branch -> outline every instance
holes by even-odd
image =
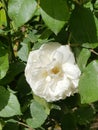
[[[96,55],[98,55],[98,53],[92,49],[89,50]]]
[[[18,120],[18,124],[26,127],[30,130],[36,130],[32,128],[25,124],[26,123],[20,122]]]

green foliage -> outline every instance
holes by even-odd
[[[14,129],[15,130],[19,130],[19,125],[16,123],[11,122],[7,122],[3,129],[4,130],[10,130]]]
[[[87,63],[87,62],[91,54],[90,50],[83,48],[80,53],[78,58],[78,62],[77,60],[78,65],[82,72],[85,68]]]
[[[16,96],[12,93],[6,90],[4,87],[0,86],[0,117],[10,117],[16,115],[21,115],[20,105],[18,101]]]
[[[92,12],[89,8],[84,8],[83,6],[79,7],[81,6],[76,6],[71,15],[70,20],[70,29],[72,37],[72,42],[79,43],[83,43],[90,42],[88,43],[96,42],[97,40],[96,27],[94,19],[94,16]]]
[[[69,17],[69,13],[66,1],[60,0],[53,0],[55,1],[51,0],[46,1],[48,0],[40,0],[41,12],[42,17],[47,26],[56,34],[61,30],[65,23],[67,23]]]
[[[0,85],[5,85],[9,83],[14,80],[15,76],[16,76],[20,73],[23,72],[24,68],[25,67],[23,63],[19,62],[14,62],[16,63],[12,63],[10,64],[8,72],[4,78],[0,80]]]
[[[81,107],[75,111],[75,115],[77,119],[78,123],[78,124],[83,125],[89,124],[90,120],[91,122],[93,117],[94,117],[94,113],[93,109],[89,106],[83,106]]]
[[[0,27],[3,25],[7,26],[5,25],[7,25],[6,18],[5,10],[3,8],[2,9],[3,5],[0,1],[0,9],[1,7],[0,11]]]
[[[8,70],[9,66],[8,53],[6,49],[4,48],[2,44],[0,44],[0,79],[2,79],[6,74]]]
[[[31,104],[30,103],[30,107],[31,117],[33,118],[27,119],[27,124],[33,128],[38,128],[39,127],[43,124],[47,117],[47,115],[43,106],[37,102],[33,100]]]
[[[22,41],[21,46],[22,46],[18,52],[18,56],[21,60],[26,61],[27,61],[29,52],[29,44],[27,44],[23,42]]]
[[[98,111],[98,0],[35,0],[1,0],[0,3],[0,130],[50,130],[62,130],[93,130],[98,129],[98,126],[93,125],[97,122],[96,118]],[[64,45],[69,43],[72,50],[75,55],[76,61],[81,71],[81,74],[79,84],[79,92],[76,94],[63,100],[56,102],[47,103],[44,99],[40,98],[33,94],[30,87],[26,81],[24,74],[25,65],[28,59],[28,55],[31,50],[38,49],[42,44],[50,42],[49,41],[55,42],[59,42]]]
[[[73,114],[69,113],[65,115],[64,116],[62,119],[62,123],[61,121],[62,125],[62,130],[64,130],[66,127],[66,130],[71,130],[76,128],[75,120]]]
[[[96,60],[94,61],[92,61],[87,67],[84,71],[84,72],[81,77],[80,79],[79,90],[81,98],[81,102],[84,103],[90,103],[95,101],[98,100],[98,94],[97,93],[98,89],[97,91],[98,87],[98,67],[97,69],[98,65],[98,61]]]
[[[9,0],[8,7],[8,13],[10,17],[13,21],[14,26],[16,27],[20,27],[21,26],[29,20],[30,20],[30,19],[34,14],[37,8],[37,4],[35,0],[27,0],[29,1],[21,0],[22,1],[18,0],[17,1],[15,0]]]

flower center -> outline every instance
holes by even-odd
[[[51,69],[51,73],[56,74],[58,74],[60,72],[60,68],[57,66],[55,66],[55,67]]]

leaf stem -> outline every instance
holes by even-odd
[[[98,56],[98,53],[92,49],[90,49],[91,52]]]
[[[26,123],[20,122],[18,120],[18,124],[19,124],[28,128],[30,129],[28,130],[36,130],[32,128],[25,124]]]

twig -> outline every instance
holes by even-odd
[[[72,44],[68,43],[71,47],[81,47],[81,45],[77,43],[73,44],[72,42]]]
[[[98,53],[92,49],[90,49],[91,52],[97,55],[98,55]]]
[[[30,130],[36,130],[32,128],[25,124],[26,123],[20,122],[18,120],[18,124],[19,124],[26,127]]]
[[[97,129],[98,127],[98,122],[95,123],[94,122],[90,128],[91,129]]]

